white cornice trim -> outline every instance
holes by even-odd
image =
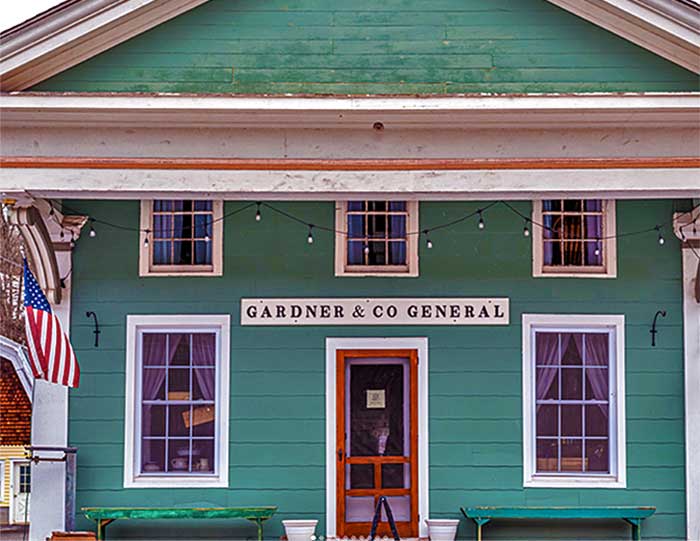
[[[160,95],[17,94],[0,95],[0,128],[63,127],[144,127],[223,128],[244,127],[267,128],[368,128],[380,121],[384,127],[433,128],[543,128],[613,126],[696,127],[700,112],[700,93],[582,94],[520,95],[469,95],[442,97],[303,97]]]
[[[700,10],[680,2],[665,0],[548,0],[548,1],[628,40],[693,72],[700,73]]]
[[[23,90],[152,28],[207,1],[203,0],[84,0],[67,9],[59,10],[16,32],[8,32],[2,35],[0,46],[0,90],[7,91]]]

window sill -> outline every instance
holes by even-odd
[[[539,278],[580,278],[613,279],[617,278],[617,273],[574,271],[540,271],[534,273],[532,277]]]
[[[137,476],[131,479],[125,479],[124,484],[124,488],[228,488],[228,479],[220,476]]]
[[[181,270],[173,270],[149,271],[140,273],[140,277],[219,277],[223,275],[223,271],[221,269],[213,270],[210,269],[206,270],[191,270],[184,268]]]
[[[569,477],[565,476],[546,476],[538,475],[525,480],[523,484],[524,488],[617,488],[619,489],[626,488],[626,482],[615,476],[599,476],[593,477],[573,476]]]

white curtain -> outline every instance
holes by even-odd
[[[210,333],[197,333],[192,335],[193,345],[193,367],[195,376],[203,397],[206,400],[213,401],[215,398],[215,368],[216,344],[215,335]],[[204,366],[212,368],[196,368],[199,366]]]
[[[609,369],[609,337],[607,333],[591,333],[585,335],[586,345],[586,365],[604,367]],[[609,370],[605,370],[600,368],[586,370],[587,379],[593,391],[594,399],[604,401],[609,400]],[[608,418],[608,404],[598,404],[599,407],[606,419]]]
[[[547,395],[558,371],[559,357],[559,335],[556,333],[544,333],[536,332],[536,364],[546,366],[536,368],[536,399],[544,399]],[[537,406],[538,411],[541,404]]]

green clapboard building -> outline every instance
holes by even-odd
[[[67,477],[63,462],[33,463],[30,540],[42,540],[57,530],[95,530],[96,521],[116,519],[106,530],[110,539],[258,538],[250,508],[276,507],[263,529],[265,539],[280,539],[286,520],[317,520],[316,538],[368,537],[376,506],[386,498],[401,539],[439,538],[437,519],[458,519],[457,539],[623,539],[700,539],[700,87],[700,7],[692,0],[388,0],[384,2],[299,0],[65,1],[1,35],[2,166],[0,186],[8,217],[23,233],[37,279],[69,335],[82,371],[77,389],[36,381],[32,444],[77,448],[77,475]],[[377,534],[392,536],[385,510]]]

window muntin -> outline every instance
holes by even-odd
[[[534,200],[532,220],[537,225],[533,229],[533,275],[562,277],[571,276],[580,276],[602,278],[614,278],[617,272],[616,253],[615,201],[595,199],[554,199],[554,200]]]
[[[212,201],[174,200],[153,200],[152,223],[153,240],[152,261],[153,266],[172,265],[212,265],[212,246],[211,239],[213,232],[213,222],[214,218]]]
[[[603,268],[605,244],[601,241],[605,238],[603,201],[599,200],[557,200],[543,200],[542,207],[542,215],[544,228],[543,235],[543,266],[548,267],[588,267]]]
[[[145,331],[140,334],[141,346],[141,455],[139,475],[210,475],[215,473],[216,457],[216,375],[217,339],[216,332],[169,333],[156,331]]]
[[[18,468],[19,469],[18,476],[18,492],[27,494],[31,492],[31,465],[27,463],[28,464],[20,464]]]
[[[536,473],[561,474],[611,474],[610,451],[611,418],[610,413],[610,336],[608,332],[565,332],[535,331],[535,398],[536,420],[535,428],[536,448]]]
[[[358,200],[338,203],[336,218],[336,275],[365,275],[385,274],[417,276],[417,244],[414,232],[418,229],[418,206],[416,202],[375,200]]]

